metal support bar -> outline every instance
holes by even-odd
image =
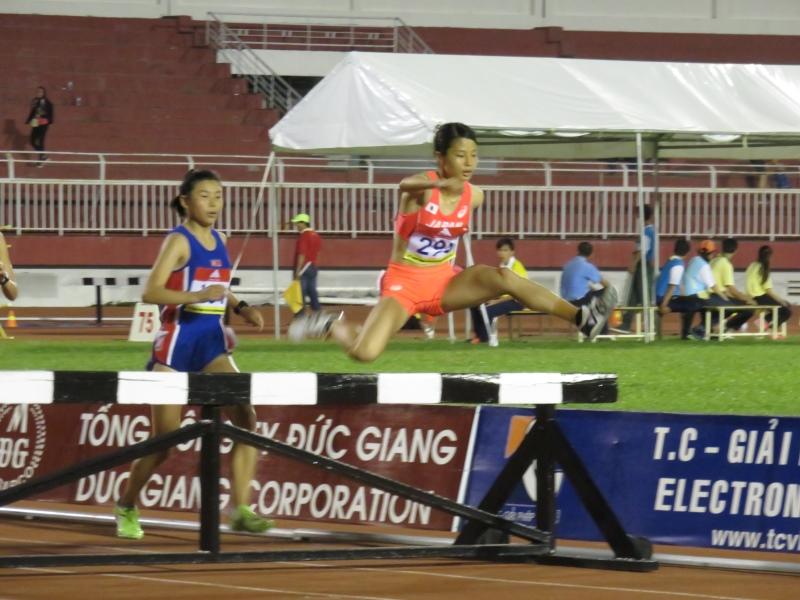
[[[521,557],[537,556],[547,549],[529,544],[499,544],[476,546],[424,546],[314,550],[295,550],[256,552],[206,553],[173,553],[70,555],[37,555],[0,557],[0,568],[72,566],[132,565],[150,564],[223,563],[272,562],[295,561],[427,558],[469,558],[481,560],[517,560]]]
[[[314,465],[408,499],[419,502],[450,514],[474,520],[486,526],[506,532],[539,544],[550,544],[550,535],[534,528],[518,524],[483,510],[473,508],[432,493],[426,492],[413,487],[336,460],[330,459],[248,431],[225,423],[221,428],[222,434],[235,440],[297,460]]]
[[[149,439],[126,448],[86,460],[74,465],[15,486],[0,492],[0,507],[78,480],[86,476],[130,462],[135,459],[195,439],[205,432],[209,428],[209,423],[199,422],[181,428],[172,432]]]
[[[201,465],[200,472],[201,496],[199,549],[217,555],[220,551],[220,482],[220,406],[203,405],[201,411],[202,419],[211,423],[202,436],[201,454],[200,461]]]

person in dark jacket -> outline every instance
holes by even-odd
[[[47,97],[45,88],[40,86],[37,90],[36,96],[31,100],[29,113],[26,122],[31,128],[30,142],[33,148],[39,152],[39,157],[38,167],[42,166],[47,157],[44,153],[45,136],[49,127],[54,121],[54,115],[53,104]]]

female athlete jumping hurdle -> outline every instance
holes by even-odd
[[[574,324],[589,338],[595,337],[601,330],[617,301],[616,291],[610,287],[588,306],[576,307],[538,284],[518,276],[507,269],[476,264],[456,274],[454,264],[459,238],[468,231],[471,213],[484,202],[484,190],[469,183],[478,163],[478,149],[476,135],[470,127],[460,123],[447,123],[438,127],[434,140],[434,153],[438,170],[417,174],[400,181],[401,196],[399,212],[396,218],[393,247],[389,265],[381,284],[381,297],[362,326],[357,326],[334,314],[322,312],[295,319],[288,330],[291,340],[333,337],[355,361],[371,362],[380,356],[391,338],[414,313],[435,315],[475,306],[508,293],[529,309],[546,312]]]

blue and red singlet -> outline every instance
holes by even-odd
[[[226,331],[223,319],[226,310],[227,296],[220,300],[180,305],[166,305],[161,307],[161,327],[154,342],[152,356],[147,368],[152,368],[152,363],[159,363],[181,372],[199,372],[219,355],[230,352],[233,348],[233,340]],[[199,291],[211,285],[222,285],[229,288],[231,275],[231,263],[223,240],[215,229],[210,230],[216,242],[214,249],[208,251],[185,226],[181,225],[169,232],[182,235],[187,239],[190,249],[189,258],[185,266],[172,272],[166,283],[166,289],[192,292]]]

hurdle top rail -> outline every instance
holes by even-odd
[[[355,374],[299,372],[221,373],[193,373],[126,371],[115,372],[89,371],[0,371],[1,402],[11,404],[105,403],[132,404],[189,404],[212,405],[244,404],[263,405],[402,404],[462,404],[551,405],[571,403],[611,403],[617,400],[617,375],[600,374],[516,373],[471,374],[415,373],[391,373]]]

